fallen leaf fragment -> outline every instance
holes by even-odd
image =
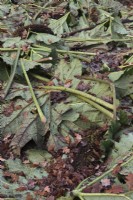
[[[69,136],[68,136],[64,137],[64,138],[67,144],[71,144],[70,143],[71,140]]]
[[[6,160],[0,156],[0,161],[4,162]]]
[[[33,200],[33,197],[29,192],[26,197],[26,200]]]
[[[24,191],[28,189],[27,186],[20,186],[20,187],[15,190],[17,191],[21,191],[19,192]]]
[[[111,182],[110,183],[110,179],[105,178],[107,179],[103,179],[101,180],[102,186],[106,187],[109,186],[110,186]]]
[[[63,153],[67,154],[70,153],[70,149],[68,147],[64,147],[63,149]]]
[[[76,133],[75,134],[76,143],[77,141],[78,143],[82,140],[82,136],[80,134]]]
[[[109,189],[105,191],[108,193],[112,193],[117,194],[125,192],[124,191],[121,185],[114,185]]]
[[[120,171],[121,170],[121,166],[119,165],[117,165],[112,172],[113,175],[117,175]]]
[[[50,193],[50,187],[48,186],[47,185],[44,189],[45,192]]]
[[[133,190],[133,173],[129,173],[126,177],[126,182],[128,186],[129,190]]]
[[[55,200],[55,197],[54,196],[50,196],[45,200]]]

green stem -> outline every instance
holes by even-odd
[[[0,48],[0,51],[3,52],[7,52],[10,51],[8,52],[13,51],[17,51],[19,49],[17,48]]]
[[[65,40],[67,42],[86,42],[87,41],[99,43],[107,43],[113,41],[119,42],[122,41],[130,41],[132,40],[128,38],[118,39],[109,39],[95,38],[97,39],[91,38],[85,38],[73,37],[69,37],[67,38],[63,38],[63,40]]]
[[[91,100],[97,103],[102,105],[103,106],[108,108],[109,109],[113,110],[113,105],[98,98],[84,92],[74,89],[70,88],[66,88],[62,86],[44,86],[40,87],[48,90],[58,90],[72,93],[78,95],[79,95],[86,98]]]
[[[122,197],[128,200],[132,200],[124,194],[118,194],[104,193],[85,193],[79,192],[75,190],[73,194],[76,196],[79,196],[79,198],[84,199],[83,197],[113,197],[111,198],[116,197]]]
[[[94,77],[84,76],[80,77],[87,80],[97,81],[96,82],[104,83],[109,85],[111,90],[112,90],[113,98],[113,115],[114,113],[113,118],[115,121],[116,119],[116,110],[117,106],[116,97],[116,93],[114,84],[106,80],[102,80]]]
[[[55,50],[59,53],[68,53],[73,54],[86,55],[92,55],[93,56],[97,54],[95,53],[93,53],[89,52],[91,53],[87,52],[75,51],[63,50],[57,49]],[[51,48],[46,47],[38,45],[33,45],[34,48],[33,49],[37,51],[44,51],[51,52]]]
[[[42,122],[43,123],[45,124],[46,122],[46,118],[43,113],[38,102],[36,98],[31,84],[29,78],[25,69],[25,67],[21,58],[21,66],[26,80],[30,90],[32,97],[37,109],[39,115]]]
[[[15,74],[17,68],[18,60],[20,55],[20,51],[21,51],[20,47],[18,47],[17,55],[14,63],[12,72],[7,85],[4,92],[4,99],[5,99],[12,84]]]
[[[88,103],[94,107],[98,110],[105,114],[106,115],[110,118],[113,119],[114,117],[113,113],[112,113],[98,104],[94,102],[87,98],[83,97],[79,95],[77,97]]]
[[[89,80],[103,83],[110,85],[110,82],[105,80],[93,77],[87,76],[81,76],[80,78],[87,80]]]
[[[94,56],[97,54],[95,53],[87,52],[73,51],[63,50],[57,49],[55,50],[59,53],[66,53],[75,54],[79,55],[77,54],[82,55],[87,55]],[[51,52],[51,48],[41,46],[37,45],[33,45],[33,50],[40,51]],[[19,48],[0,48],[1,53],[2,52],[15,51],[19,50],[17,49]]]
[[[41,76],[37,74],[31,73],[30,72],[31,75],[39,80],[46,82],[47,82],[51,81],[47,78]]]

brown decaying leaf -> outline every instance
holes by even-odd
[[[120,194],[118,193],[123,193],[124,191],[123,187],[120,185],[112,185],[111,188],[106,190],[105,192],[109,193]]]
[[[20,179],[19,178],[18,174],[12,173],[8,171],[6,171],[3,173],[4,177],[10,177],[11,178],[11,182],[16,182]]]
[[[88,193],[100,193],[102,189],[101,183],[97,183],[93,185],[84,189],[83,192]]]
[[[28,190],[27,186],[21,186],[17,188],[16,191],[20,191],[21,192],[27,190]]]
[[[80,134],[76,133],[73,135],[75,135],[75,139],[78,144],[82,139],[82,136]]]
[[[63,147],[63,153],[67,154],[70,153],[70,149],[67,147]]]
[[[29,193],[27,193],[26,200],[34,200],[32,195]]]
[[[120,171],[121,170],[121,166],[119,165],[117,165],[112,172],[113,175],[117,175]]]
[[[128,186],[129,190],[133,190],[133,173],[129,173],[126,177],[126,182]]]
[[[64,136],[64,140],[65,140],[67,144],[70,144],[71,141],[70,136],[66,136],[65,138]]]
[[[50,193],[50,187],[48,186],[47,185],[44,189],[45,192]]]
[[[7,117],[8,117],[13,113],[14,109],[14,102],[12,101],[8,106],[4,108],[3,114]]]

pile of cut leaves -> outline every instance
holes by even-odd
[[[0,121],[0,199],[17,200],[23,199],[30,200],[57,200],[72,200],[76,199],[85,200],[98,200],[102,199],[115,200],[133,200],[133,78],[133,5],[132,1],[124,1],[110,0],[70,0],[66,1],[50,0],[47,1],[27,0],[18,1],[0,0]]]

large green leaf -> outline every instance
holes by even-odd
[[[109,79],[113,82],[118,80],[124,73],[124,71],[117,71],[119,72],[114,72],[110,73],[108,77],[109,77]]]
[[[44,137],[48,130],[49,130],[50,112],[49,96],[47,95],[39,98],[38,100],[42,108],[42,110],[46,116],[47,120],[45,126],[42,126],[42,124],[36,112],[34,114],[35,107],[34,103],[30,103],[30,104],[23,100],[24,101],[20,100],[15,102],[14,106],[19,108],[11,113],[10,112],[10,116],[6,116],[3,112],[2,122],[3,134],[15,134],[15,135],[12,141],[11,145],[16,146],[22,147],[29,141],[33,139],[37,144],[41,146],[44,140]],[[6,106],[10,106],[10,104]],[[43,137],[43,141],[42,139]]]
[[[114,147],[109,157],[109,161],[110,160],[112,161],[108,164],[108,168],[110,168],[110,167],[115,165],[119,160],[121,160],[131,152],[132,152],[133,148],[133,128],[131,131],[130,129],[128,130],[129,129],[125,130],[127,129],[123,130],[121,134],[121,138],[119,142],[115,142],[114,145]]]
[[[51,63],[47,63],[43,64],[44,63],[38,63],[38,62],[25,59],[23,59],[23,63],[25,67],[25,70],[28,71],[31,69],[35,68],[36,66],[40,66],[45,70],[51,69],[49,68],[53,65]],[[20,70],[21,72],[21,69]]]
[[[57,67],[56,72],[55,70],[55,75],[59,77],[59,78],[64,84],[70,81],[71,82],[71,86],[74,88],[76,88],[76,87],[80,81],[80,80],[75,77],[79,75],[80,77],[82,74],[82,66],[81,62],[77,59],[73,59],[73,61],[69,63],[68,63],[64,60],[62,59]]]
[[[37,41],[39,41],[43,42],[48,45],[52,44],[53,43],[59,42],[60,40],[60,38],[56,36],[49,34],[43,33],[39,33],[36,37]]]
[[[112,23],[112,27],[113,31],[119,34],[123,34],[121,35],[126,34],[128,33],[121,21],[120,17],[116,16],[118,17],[115,17],[113,22]]]
[[[13,38],[6,38],[4,44],[3,42],[3,47],[6,48],[7,47],[11,47],[15,45],[17,44],[15,43],[19,43],[21,41],[21,37],[17,37]]]
[[[111,89],[110,90],[110,85],[106,83],[95,82],[94,86],[88,91],[93,94],[94,94],[98,97],[104,97],[102,98],[106,97],[109,97],[110,96],[111,98],[112,94]]]
[[[18,173],[23,172],[27,178],[27,180],[31,178],[32,179],[36,178],[35,177],[39,179],[40,179],[47,176],[48,175],[46,171],[43,169],[39,169],[32,167],[29,166],[31,165],[26,165],[22,164],[21,160],[17,159],[13,160],[12,159],[8,159],[7,161],[6,159],[6,164],[10,172]]]
[[[28,160],[34,164],[35,163],[41,163],[45,161],[50,161],[52,157],[52,155],[46,151],[45,150],[35,149],[30,149],[26,151],[26,154],[28,158]]]
[[[66,21],[70,13],[69,12],[62,17],[57,20],[53,19],[50,20],[50,25],[49,26],[53,31],[54,33],[60,36],[62,34],[63,34],[66,24]]]
[[[26,86],[22,84],[17,83],[13,83],[12,88],[12,92],[7,95],[6,100],[8,100],[8,101],[12,100],[17,97],[18,98],[20,98],[21,96],[22,99],[27,101],[31,99],[31,93],[29,92],[29,88]]]
[[[122,97],[133,93],[133,72],[132,67],[131,69],[117,72],[114,72],[110,73],[109,77],[113,82],[114,80],[114,83],[117,89],[117,93],[121,96],[122,96]]]
[[[13,181],[13,182],[8,179],[7,180],[3,177],[5,176],[2,170],[0,168],[0,194],[4,195],[7,197],[15,197],[15,199],[22,199],[26,199],[28,193],[33,197],[35,197],[34,192],[27,187],[28,185],[28,181],[30,180],[31,182],[31,179],[34,185],[34,180],[41,179],[48,176],[47,172],[42,168],[31,167],[30,164],[23,164],[21,160],[19,159],[11,160],[13,159],[7,159],[5,162],[7,174],[15,176],[15,175],[19,177],[19,178]],[[38,189],[35,185],[34,187],[34,191]],[[25,186],[25,187],[24,191],[23,188],[21,191],[21,187],[22,187]],[[20,187],[20,191],[19,189]],[[6,199],[5,197],[4,199]]]

